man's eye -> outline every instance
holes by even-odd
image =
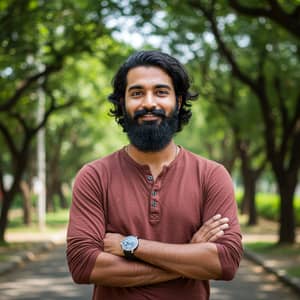
[[[158,90],[157,93],[160,97],[161,96],[168,95],[169,94],[167,90]]]
[[[141,95],[143,93],[140,91],[133,91],[131,94],[132,97],[137,97]]]

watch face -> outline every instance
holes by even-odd
[[[122,243],[122,249],[125,251],[131,251],[135,250],[138,245],[138,239],[134,236],[130,236],[126,237],[123,241],[122,239],[121,245]]]

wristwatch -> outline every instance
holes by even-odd
[[[121,242],[120,244],[124,254],[125,258],[130,259],[135,259],[134,252],[138,247],[139,243],[139,241],[137,237],[132,235],[125,237]]]

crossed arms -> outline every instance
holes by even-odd
[[[224,234],[224,230],[228,228],[228,218],[223,218],[219,215],[216,215],[204,223],[193,236],[189,244],[172,244],[140,239],[138,248],[136,249],[135,255],[140,261],[129,261],[124,258],[120,243],[124,236],[116,233],[106,233],[104,240],[104,251],[99,254],[97,258],[93,269],[90,276],[90,282],[107,286],[128,287],[147,285],[163,282],[182,277],[204,280],[213,279],[217,279],[221,277],[222,270],[219,258],[217,246],[214,242]]]
[[[211,279],[217,279],[228,280],[232,279],[238,267],[242,252],[242,248],[240,230],[236,214],[236,205],[234,201],[234,195],[230,176],[225,174],[223,168],[218,167],[211,173],[206,190],[207,194],[202,219],[208,221],[199,228],[189,242],[185,244],[171,244],[141,239],[135,255],[140,261],[129,261],[124,258],[120,245],[123,236],[116,233],[105,233],[106,224],[105,215],[105,206],[100,200],[103,196],[103,191],[97,180],[100,175],[88,165],[79,175],[74,186],[72,203],[67,238],[67,256],[69,268],[75,283],[93,283],[105,286],[129,287],[153,284],[163,282],[182,277],[204,280]],[[217,212],[229,218],[230,222],[219,217],[208,219]],[[227,230],[225,224],[231,224]]]

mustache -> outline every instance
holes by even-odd
[[[161,109],[143,109],[136,111],[133,118],[135,121],[138,118],[148,114],[151,114],[155,116],[162,117],[166,117],[165,111]]]

